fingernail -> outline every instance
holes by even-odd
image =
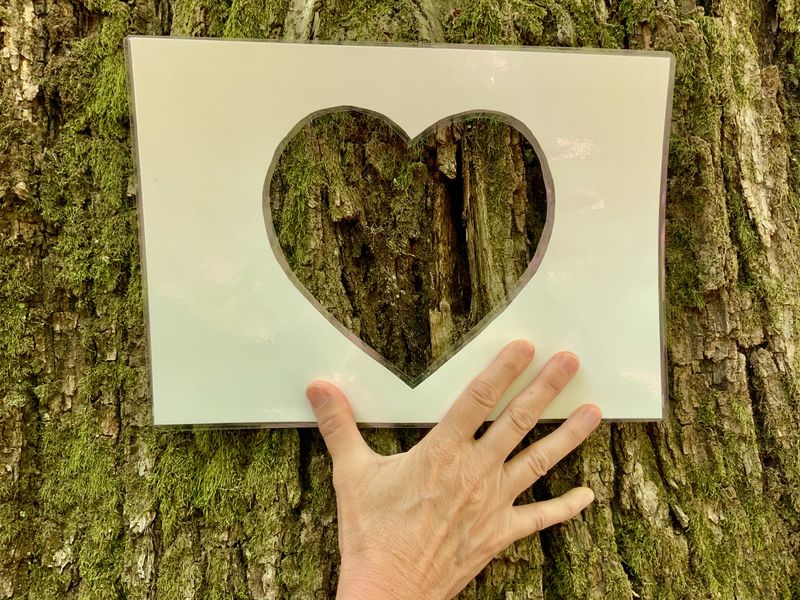
[[[593,406],[582,408],[582,413],[580,416],[581,419],[588,428],[594,429],[598,425],[600,421],[602,416],[599,410]]]
[[[564,353],[560,355],[559,364],[565,374],[572,375],[577,371],[578,367],[578,360],[573,354],[569,353]]]
[[[517,350],[524,358],[529,359],[533,356],[534,349],[532,344],[527,340],[521,339],[514,342],[515,347]]]
[[[318,385],[311,385],[307,390],[306,395],[313,409],[319,409],[324,405],[328,398],[328,394],[322,386]]]

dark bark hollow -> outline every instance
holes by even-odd
[[[381,355],[404,380],[415,386],[430,370],[432,364],[445,359],[469,336],[477,333],[532,276],[535,265],[531,265],[547,221],[548,199],[542,165],[532,143],[499,115],[483,113],[461,116],[438,124],[411,141],[386,119],[366,111],[339,111],[313,117],[288,140],[268,180],[265,192],[265,218],[269,235],[276,237],[281,249],[272,246],[303,291],[316,299],[335,321]]]

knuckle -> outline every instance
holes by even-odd
[[[536,422],[535,417],[529,409],[523,405],[513,405],[508,408],[508,417],[513,427],[519,435],[524,436],[532,429]]]
[[[570,450],[575,448],[586,439],[588,434],[578,426],[569,425],[565,427],[565,432],[566,444],[570,449]]]
[[[543,378],[542,384],[545,391],[550,395],[558,395],[564,386],[562,379],[552,372],[545,371],[542,376]]]
[[[534,510],[530,517],[530,526],[531,532],[536,532],[541,531],[546,528],[546,524],[543,512],[539,510]]]
[[[525,464],[533,476],[538,479],[546,475],[550,467],[548,458],[544,452],[537,448],[531,448],[524,453],[524,460]]]
[[[339,432],[345,424],[345,420],[342,414],[338,413],[333,413],[326,416],[319,420],[318,427],[324,439]]]
[[[519,358],[522,357],[518,354],[513,355],[515,356],[503,358],[500,362],[500,369],[507,375],[512,376],[516,374],[519,369]]]
[[[497,391],[493,385],[484,379],[477,379],[469,388],[468,395],[471,400],[482,409],[488,410],[495,406],[499,398]]]
[[[469,503],[482,503],[487,495],[488,487],[487,477],[476,469],[465,468],[461,473],[462,487],[462,492]]]
[[[455,443],[449,439],[438,436],[429,441],[430,456],[433,463],[439,466],[449,466],[457,462],[459,454]]]

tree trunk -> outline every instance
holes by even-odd
[[[667,315],[670,405],[664,423],[603,425],[584,446],[533,488],[526,499],[548,497],[578,483],[593,487],[598,501],[579,518],[515,544],[492,562],[461,596],[465,598],[800,598],[800,328],[794,314],[800,307],[800,42],[800,12],[790,0],[722,0],[711,2],[488,0],[456,2],[185,0],[4,1],[0,19],[0,462],[0,598],[327,598],[334,593],[337,571],[335,506],[328,457],[315,430],[180,432],[151,429],[133,181],[122,38],[129,33],[330,40],[465,42],[670,50],[677,58],[667,213]],[[408,360],[449,347],[463,315],[465,278],[457,286],[431,285],[435,308],[406,313],[430,325],[447,321],[446,300],[454,326],[450,334],[426,337],[426,351],[410,333],[395,359]],[[410,447],[425,431],[365,430],[365,437],[381,453]],[[429,229],[458,248],[460,234],[443,221]],[[515,245],[511,227],[502,247]]]

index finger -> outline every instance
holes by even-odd
[[[530,363],[534,353],[533,345],[526,340],[516,340],[503,348],[490,365],[473,380],[450,408],[436,429],[442,433],[456,439],[471,439],[480,425],[485,421],[505,391]]]

